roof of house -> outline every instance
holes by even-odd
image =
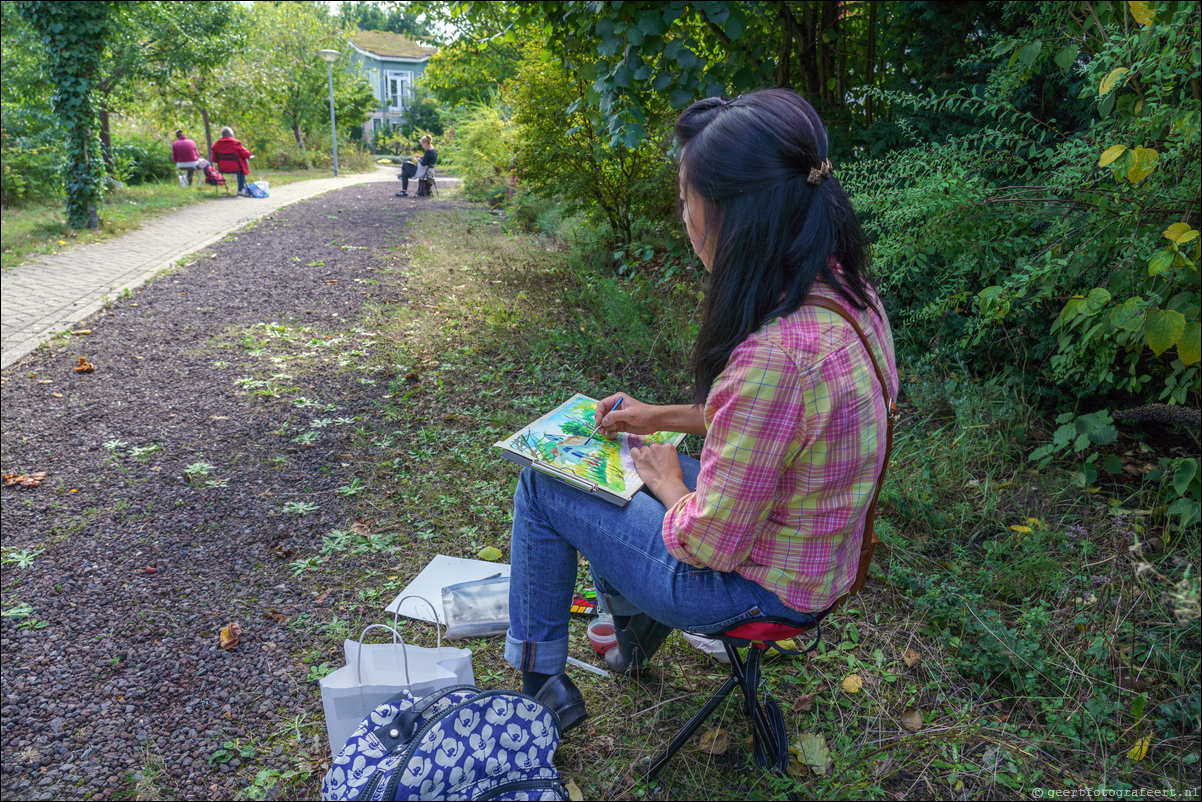
[[[360,31],[351,36],[351,42],[358,50],[374,57],[386,59],[424,60],[438,52],[438,48],[417,43],[402,34],[380,31]]]

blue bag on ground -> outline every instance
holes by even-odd
[[[256,183],[247,182],[245,187],[252,197],[257,198],[265,198],[269,197],[269,193],[265,190],[255,184]]]
[[[419,700],[405,690],[370,713],[340,751],[322,782],[322,800],[566,800],[570,797],[552,761],[561,737],[553,712],[529,696],[509,691],[484,691],[468,684],[442,689]]]

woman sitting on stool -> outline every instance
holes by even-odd
[[[411,161],[403,163],[399,177],[402,182],[402,190],[395,195],[399,197],[408,197],[407,189],[410,178],[419,180],[423,178],[431,167],[435,166],[437,159],[437,151],[433,148],[431,136],[427,135],[421,138],[419,142],[423,150],[423,154],[420,160],[416,164]]]
[[[237,175],[238,195],[249,196],[249,192],[246,188],[246,177],[249,172],[249,160],[254,158],[250,151],[235,138],[232,128],[226,127],[221,128],[221,138],[214,142],[211,149],[213,161],[217,166],[218,171],[222,173],[233,173]]]
[[[589,559],[599,602],[613,617],[618,642],[605,656],[613,673],[637,674],[673,628],[710,636],[766,615],[809,624],[849,590],[856,577],[866,520],[885,456],[888,409],[868,351],[853,327],[835,312],[804,302],[821,299],[842,307],[863,329],[893,398],[898,384],[890,325],[868,277],[863,233],[846,194],[832,175],[825,125],[810,104],[790,89],[766,89],[731,100],[711,97],[686,108],[676,123],[681,214],[693,248],[711,276],[692,361],[693,403],[657,407],[618,393],[599,401],[595,418],[606,434],[675,431],[705,436],[699,462],[662,443],[631,450],[631,458],[648,488],[622,508],[532,470],[522,470],[516,492],[511,541],[510,623],[504,657],[522,672],[523,690],[558,712],[562,731],[585,719],[583,697],[565,674],[570,606],[577,579],[577,552]],[[740,176],[732,181],[724,154],[740,152]]]

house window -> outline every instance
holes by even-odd
[[[403,111],[409,101],[412,97],[413,75],[412,71],[387,71],[385,78],[385,98],[391,111]]]

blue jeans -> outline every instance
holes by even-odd
[[[704,635],[719,632],[761,615],[781,616],[804,624],[813,619],[786,606],[774,593],[734,572],[725,573],[680,562],[668,552],[660,534],[666,509],[650,492],[640,492],[623,508],[526,468],[521,472],[517,489],[511,540],[510,627],[506,637],[505,660],[520,670],[554,674],[564,670],[568,653],[569,610],[576,584],[578,551],[589,560],[600,603],[614,615],[632,615],[643,612],[663,624]],[[686,486],[694,489],[700,465],[696,459],[681,455],[681,467]]]
[[[246,174],[240,171],[235,175],[237,175],[238,190],[240,192],[245,188],[246,184]]]

